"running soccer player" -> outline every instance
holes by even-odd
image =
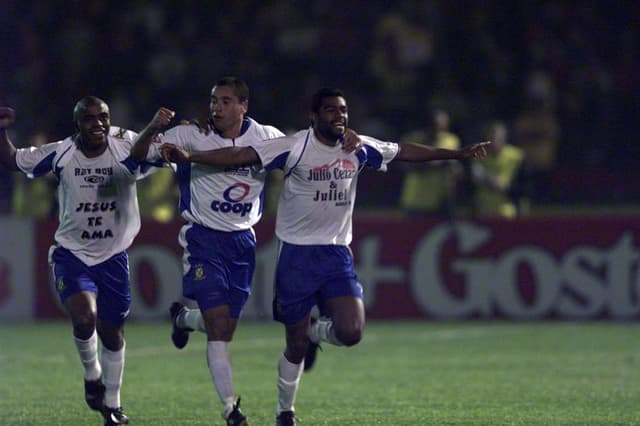
[[[188,162],[223,167],[261,165],[266,170],[283,169],[285,178],[277,210],[276,235],[281,241],[275,280],[274,318],[285,325],[286,347],[278,362],[278,402],[276,413],[276,425],[295,425],[294,402],[305,362],[313,364],[318,344],[323,341],[340,346],[353,346],[361,340],[365,322],[362,288],[357,279],[349,246],[352,238],[352,218],[358,174],[367,166],[383,172],[391,160],[418,162],[453,159],[484,158],[488,142],[477,143],[458,150],[441,149],[423,145],[384,142],[362,135],[363,149],[348,153],[341,150],[340,141],[348,125],[347,101],[339,89],[322,88],[312,97],[310,117],[313,125],[290,136],[276,139],[268,143],[203,152],[190,152],[171,144],[160,147],[165,159],[180,163]],[[322,318],[311,322],[311,310],[317,304]]]
[[[172,320],[172,341],[177,348],[183,348],[187,344],[190,331],[197,330],[207,333],[207,361],[212,381],[223,406],[222,416],[229,425],[248,425],[248,420],[239,407],[240,399],[236,397],[232,381],[232,369],[228,345],[232,340],[242,311],[250,292],[255,263],[255,234],[252,226],[261,218],[264,185],[266,173],[249,167],[234,167],[214,168],[204,165],[180,164],[177,169],[181,215],[187,222],[180,231],[179,242],[184,251],[183,296],[197,302],[199,309],[189,309],[177,301],[170,308]],[[263,125],[248,117],[249,88],[245,82],[235,77],[225,77],[218,81],[212,89],[210,99],[210,117],[205,126],[189,124],[176,126],[161,134],[161,130],[170,123],[175,114],[167,108],[160,108],[147,126],[140,134],[132,150],[132,156],[138,160],[162,161],[158,143],[171,143],[189,150],[206,150],[225,147],[259,145],[262,141],[283,136],[282,132],[273,126]]]
[[[140,218],[136,196],[136,180],[144,176],[146,168],[128,157],[136,133],[110,125],[110,112],[107,104],[97,97],[87,96],[78,101],[72,113],[78,132],[62,141],[24,149],[16,149],[5,130],[15,122],[15,112],[9,107],[0,107],[0,161],[8,170],[21,171],[32,179],[52,171],[58,181],[59,225],[55,234],[55,243],[49,251],[49,260],[53,267],[56,289],[63,305],[71,318],[75,343],[84,369],[85,400],[90,408],[102,413],[105,425],[127,424],[129,420],[123,411],[120,401],[125,355],[124,323],[128,316],[131,298],[127,250],[140,229]],[[98,335],[101,342],[101,360],[98,359]]]
[[[261,217],[263,194],[266,172],[252,167],[216,167],[194,164],[180,164],[177,169],[180,191],[180,207],[182,216],[188,222],[180,232],[179,241],[184,251],[183,296],[197,302],[199,309],[190,309],[179,302],[173,303],[170,309],[172,321],[172,341],[177,348],[182,349],[188,342],[190,332],[196,330],[207,333],[207,361],[212,381],[223,406],[222,416],[229,425],[248,425],[248,420],[240,409],[232,382],[232,370],[228,345],[232,340],[242,311],[250,292],[255,263],[255,235],[253,227]],[[211,91],[209,120],[205,125],[181,124],[161,134],[161,130],[170,123],[176,113],[166,108],[160,108],[146,128],[140,134],[132,151],[132,156],[140,161],[144,159],[156,163],[161,160],[160,143],[170,143],[188,150],[208,150],[217,148],[269,144],[271,139],[282,137],[283,133],[274,127],[260,124],[247,116],[249,96],[249,88],[245,82],[235,77],[225,77],[218,81]],[[349,131],[344,143],[344,150],[357,150],[362,143],[355,133]]]

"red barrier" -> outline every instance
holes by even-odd
[[[581,319],[609,318],[616,319],[637,318],[640,311],[640,220],[633,218],[558,218],[505,221],[461,221],[450,223],[427,220],[355,218],[353,249],[359,277],[365,289],[365,300],[369,318],[444,318]],[[129,253],[135,290],[132,314],[150,318],[165,316],[168,301],[180,295],[181,251],[176,241],[181,223],[161,224],[145,222]],[[269,316],[273,267],[275,261],[276,245],[273,239],[273,219],[264,219],[256,229],[258,240],[258,262],[253,294],[245,312],[248,317]],[[34,316],[38,318],[57,318],[62,314],[51,286],[46,258],[56,224],[50,220],[36,223],[34,267],[36,271],[35,281]]]

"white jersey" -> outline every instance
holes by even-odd
[[[359,152],[345,153],[340,146],[330,147],[317,140],[311,127],[288,137],[279,138],[259,146],[253,146],[261,159],[263,167],[268,171],[278,167],[284,171],[285,178],[278,205],[276,224],[276,234],[280,240],[296,245],[349,245],[352,239],[352,216],[355,200],[358,174],[366,166],[382,171],[386,171],[386,165],[398,154],[398,144],[380,141],[371,137],[359,135],[363,141],[363,147]]]
[[[30,178],[41,176],[50,171],[55,175],[58,181],[59,225],[55,234],[56,243],[67,249],[87,265],[91,266],[104,262],[114,255],[127,249],[140,229],[140,221],[135,182],[152,170],[140,166],[128,155],[137,133],[111,126],[108,138],[108,149],[98,157],[88,159],[77,147],[73,137],[41,146],[21,149],[17,150],[16,161],[19,168]]]
[[[251,167],[217,167],[193,163],[177,164],[177,175],[180,192],[180,201],[179,205],[182,217],[192,223],[196,223],[211,229],[222,231],[236,231],[249,229],[260,219],[263,208],[263,196],[266,174],[264,170]],[[224,138],[214,131],[203,135],[195,125],[179,125],[158,136],[149,149],[147,160],[154,163],[161,159],[159,149],[162,143],[171,143],[181,147],[188,151],[203,151],[236,146],[259,146],[269,143],[263,141],[283,136],[282,132],[271,126],[262,125],[249,118],[244,118],[241,135],[236,138]]]

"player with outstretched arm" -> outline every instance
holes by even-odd
[[[310,115],[312,126],[291,136],[275,139],[270,143],[202,152],[188,152],[175,145],[163,145],[161,149],[166,159],[179,163],[209,164],[223,167],[261,165],[266,170],[281,168],[285,177],[277,211],[276,234],[281,242],[275,278],[274,318],[285,325],[286,347],[278,362],[278,403],[276,411],[276,425],[296,425],[294,403],[302,372],[313,364],[318,344],[323,341],[340,346],[353,346],[361,340],[366,320],[361,288],[357,278],[349,245],[352,238],[352,218],[358,175],[366,167],[384,171],[391,160],[418,162],[454,159],[482,158],[486,155],[485,146],[491,142],[476,143],[458,150],[439,149],[424,145],[391,143],[360,135],[364,145],[361,150],[347,153],[342,150],[340,141],[348,126],[348,109],[345,97],[339,89],[322,88],[312,98]],[[311,322],[311,310],[317,305],[322,317]]]
[[[253,227],[261,217],[263,195],[266,174],[264,170],[244,166],[214,167],[198,164],[179,164],[177,168],[181,215],[187,222],[180,232],[179,241],[184,251],[183,296],[197,302],[199,309],[190,309],[177,301],[171,307],[173,344],[180,349],[186,345],[191,331],[198,330],[207,334],[207,361],[211,378],[223,407],[222,415],[228,426],[245,426],[249,421],[240,409],[233,385],[231,359],[228,345],[232,341],[242,311],[250,292],[255,262],[255,235]],[[247,83],[236,77],[224,77],[215,84],[211,92],[209,121],[203,126],[190,124],[177,126],[159,133],[174,117],[174,112],[167,108],[160,108],[146,128],[141,132],[132,151],[133,158],[155,162],[161,160],[160,143],[172,143],[187,150],[209,150],[217,148],[265,145],[284,134],[273,126],[263,125],[248,117],[249,89]],[[355,150],[360,140],[354,135],[347,143],[349,149]]]
[[[15,122],[15,112],[9,107],[0,107],[0,163],[9,170],[20,171],[32,179],[52,172],[58,181],[59,225],[55,234],[55,243],[49,251],[49,260],[53,268],[56,289],[63,305],[71,318],[74,339],[84,370],[85,400],[89,407],[103,414],[105,425],[129,424],[129,420],[123,411],[120,400],[125,358],[124,323],[128,316],[131,299],[128,256],[126,252],[140,228],[140,218],[136,196],[136,180],[145,176],[150,168],[131,159],[129,152],[136,133],[110,125],[109,106],[102,100],[93,96],[87,96],[78,101],[73,112],[77,133],[61,141],[24,149],[16,149],[5,130]],[[99,360],[98,339],[102,343]]]

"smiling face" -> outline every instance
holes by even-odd
[[[348,109],[346,101],[343,96],[328,96],[321,99],[317,111],[311,112],[311,117],[314,124],[315,133],[323,143],[333,146],[337,144],[339,139],[345,134],[348,124]]]
[[[211,118],[216,129],[223,137],[230,138],[239,136],[243,120],[248,108],[248,100],[241,100],[239,96],[235,93],[233,85],[217,85],[211,90],[210,107]]]
[[[107,137],[109,133],[110,125],[110,114],[108,105],[103,101],[94,97],[86,97],[78,102],[74,110],[74,117],[77,128],[79,132],[81,149],[87,153],[96,152],[101,152],[107,147]]]

